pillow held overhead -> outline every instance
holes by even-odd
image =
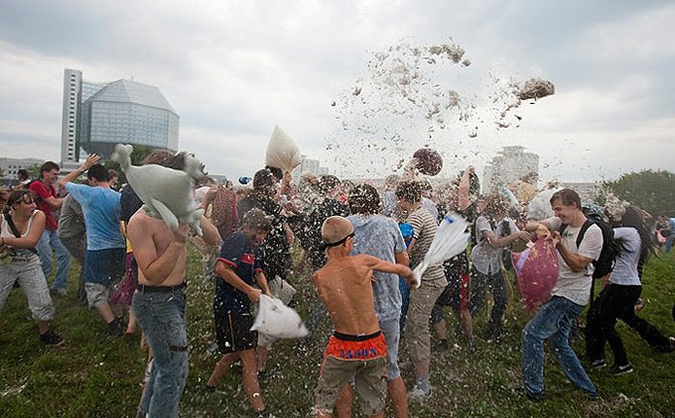
[[[267,147],[266,153],[265,164],[268,166],[280,168],[283,170],[291,172],[293,169],[301,163],[301,156],[300,151],[295,142],[276,124]]]

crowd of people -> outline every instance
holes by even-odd
[[[242,363],[242,382],[246,398],[257,417],[271,416],[263,399],[259,377],[264,376],[273,338],[250,330],[261,295],[276,296],[288,303],[295,292],[293,284],[310,278],[317,291],[313,300],[296,301],[310,312],[305,322],[311,340],[320,338],[321,321],[330,321],[333,331],[326,348],[316,388],[315,416],[350,416],[355,389],[363,415],[381,417],[388,400],[395,417],[408,417],[408,402],[424,402],[434,395],[430,380],[432,356],[448,348],[448,332],[442,309],[449,305],[458,317],[458,334],[469,351],[475,348],[474,318],[486,309],[488,291],[494,302],[481,337],[497,343],[503,338],[510,250],[514,245],[528,243],[537,229],[545,227],[558,254],[559,276],[549,298],[522,330],[522,394],[534,402],[544,398],[544,341],[548,341],[566,377],[591,398],[597,397],[597,389],[584,369],[606,367],[605,342],[613,352],[612,376],[634,371],[615,326],[619,318],[634,329],[652,346],[665,353],[675,351],[675,342],[639,316],[642,267],[661,242],[669,252],[675,227],[661,216],[649,231],[643,210],[627,203],[618,214],[590,210],[573,189],[558,189],[548,200],[552,216],[528,218],[528,205],[537,193],[530,177],[497,192],[481,196],[473,167],[469,167],[451,181],[435,188],[410,165],[403,176],[390,175],[381,190],[371,183],[355,184],[332,175],[302,174],[296,185],[288,172],[268,166],[256,172],[250,185],[234,188],[231,182],[221,185],[206,175],[194,192],[195,205],[204,211],[199,221],[201,236],[194,235],[186,223],[173,229],[146,207],[128,183],[116,191],[117,172],[104,168],[96,154],[89,155],[80,168],[60,177],[60,166],[45,161],[36,180],[23,179],[15,188],[0,190],[4,206],[0,228],[0,310],[14,286],[23,290],[43,344],[59,346],[65,341],[49,324],[56,312],[51,298],[67,296],[69,268],[73,257],[82,267],[76,296],[104,321],[107,334],[114,338],[142,329],[149,350],[147,375],[137,417],[176,417],[188,374],[188,339],[185,318],[188,242],[192,242],[202,257],[204,279],[217,282],[213,306],[216,341],[221,356],[205,386],[212,392],[235,362]],[[470,222],[471,244],[465,252],[427,268],[419,278],[412,271],[427,255],[445,214],[458,213]],[[593,297],[593,267],[607,243],[599,225],[606,221],[613,232],[616,255],[614,272],[602,278],[602,291]],[[143,162],[182,171],[187,156],[157,149]],[[579,318],[590,300],[585,329],[586,352],[581,360],[570,345],[570,334],[579,327]],[[414,371],[414,382],[406,386],[399,368],[405,356]],[[300,265],[293,265],[292,251],[301,252]]]

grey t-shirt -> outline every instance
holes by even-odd
[[[395,254],[406,251],[406,247],[399,228],[396,222],[381,215],[352,215],[346,218],[354,225],[354,245],[351,255],[368,254],[389,262],[395,263]],[[375,308],[376,313],[380,322],[399,318],[402,304],[399,288],[399,279],[396,274],[380,272],[374,272],[375,280],[373,284]]]
[[[620,249],[617,255],[614,268],[610,278],[610,282],[618,285],[637,286],[642,285],[638,273],[638,266],[641,250],[641,239],[639,233],[635,228],[627,227],[621,227],[619,228],[614,228],[614,239],[620,242]]]
[[[593,264],[589,263],[585,269],[579,272],[574,272],[566,263],[558,251],[559,271],[558,281],[552,291],[552,296],[557,296],[564,297],[577,304],[582,306],[586,305],[590,296],[590,292],[592,281],[592,274],[594,270]],[[602,249],[603,241],[602,231],[597,225],[593,224],[586,231],[579,247],[577,247],[576,242],[581,227],[575,227],[567,226],[563,232],[562,237],[562,241],[567,248],[572,252],[593,260],[597,260]],[[552,230],[560,230],[562,223],[558,217],[546,219]]]
[[[62,205],[59,219],[57,232],[59,237],[63,239],[81,237],[85,237],[85,228],[83,211],[81,205],[69,194],[65,199]]]
[[[492,275],[496,274],[501,270],[502,264],[502,257],[503,247],[493,248],[483,236],[483,231],[491,231],[495,237],[499,237],[509,235],[520,231],[513,220],[507,217],[497,222],[494,229],[492,227],[488,219],[484,216],[479,216],[476,221],[475,230],[478,244],[472,248],[471,255],[471,260],[474,267],[480,272],[487,275]],[[509,226],[508,233],[506,233],[506,223]]]

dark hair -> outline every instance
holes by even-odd
[[[242,226],[247,226],[255,230],[262,230],[268,232],[272,231],[272,217],[266,215],[260,208],[254,208],[245,213],[242,222]]]
[[[319,188],[322,193],[326,193],[334,189],[340,185],[340,181],[337,176],[331,175],[322,175],[319,179]]]
[[[550,199],[550,203],[553,204],[554,201],[560,199],[565,206],[570,206],[575,202],[577,209],[581,210],[581,201],[580,197],[577,192],[573,190],[568,188],[564,188],[554,193]]]
[[[375,214],[380,212],[381,208],[381,200],[378,191],[371,185],[363,183],[354,187],[349,194],[348,203],[351,213],[356,214]]]
[[[87,174],[87,178],[93,178],[100,182],[106,182],[110,179],[108,170],[104,166],[100,164],[95,164],[89,168]]]
[[[267,165],[264,168],[270,171],[277,181],[279,181],[283,179],[283,170],[280,168],[274,167]]]
[[[273,188],[275,183],[275,179],[271,171],[265,168],[264,168],[257,171],[254,175],[253,182],[253,186],[254,190],[269,190]]]
[[[622,216],[620,221],[612,221],[612,226],[634,227],[639,233],[641,241],[640,265],[647,261],[650,249],[652,248],[651,235],[645,222],[643,213],[641,209],[632,205],[626,207],[625,213]]]
[[[13,206],[17,204],[24,199],[24,196],[29,195],[34,202],[36,198],[35,195],[31,190],[27,189],[16,189],[11,191],[6,204],[2,211],[2,213],[6,215]]]
[[[409,202],[416,203],[421,202],[421,189],[420,184],[416,181],[406,180],[398,183],[395,193],[397,198],[405,200]]]
[[[42,173],[51,171],[52,169],[60,170],[60,168],[58,164],[52,161],[45,161],[47,162],[43,163],[39,170],[40,174],[42,177]]]
[[[23,169],[19,169],[17,172],[17,176],[19,179],[20,180],[24,180],[29,178],[29,175],[27,170]]]

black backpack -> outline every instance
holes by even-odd
[[[595,269],[592,276],[595,280],[601,278],[612,272],[615,264],[615,260],[619,250],[618,245],[614,238],[614,232],[612,227],[603,221],[587,218],[580,230],[576,242],[577,248],[580,246],[586,231],[591,225],[595,224],[600,228],[603,238],[603,245],[598,259],[593,261]],[[563,225],[560,232],[562,233],[568,225]]]

